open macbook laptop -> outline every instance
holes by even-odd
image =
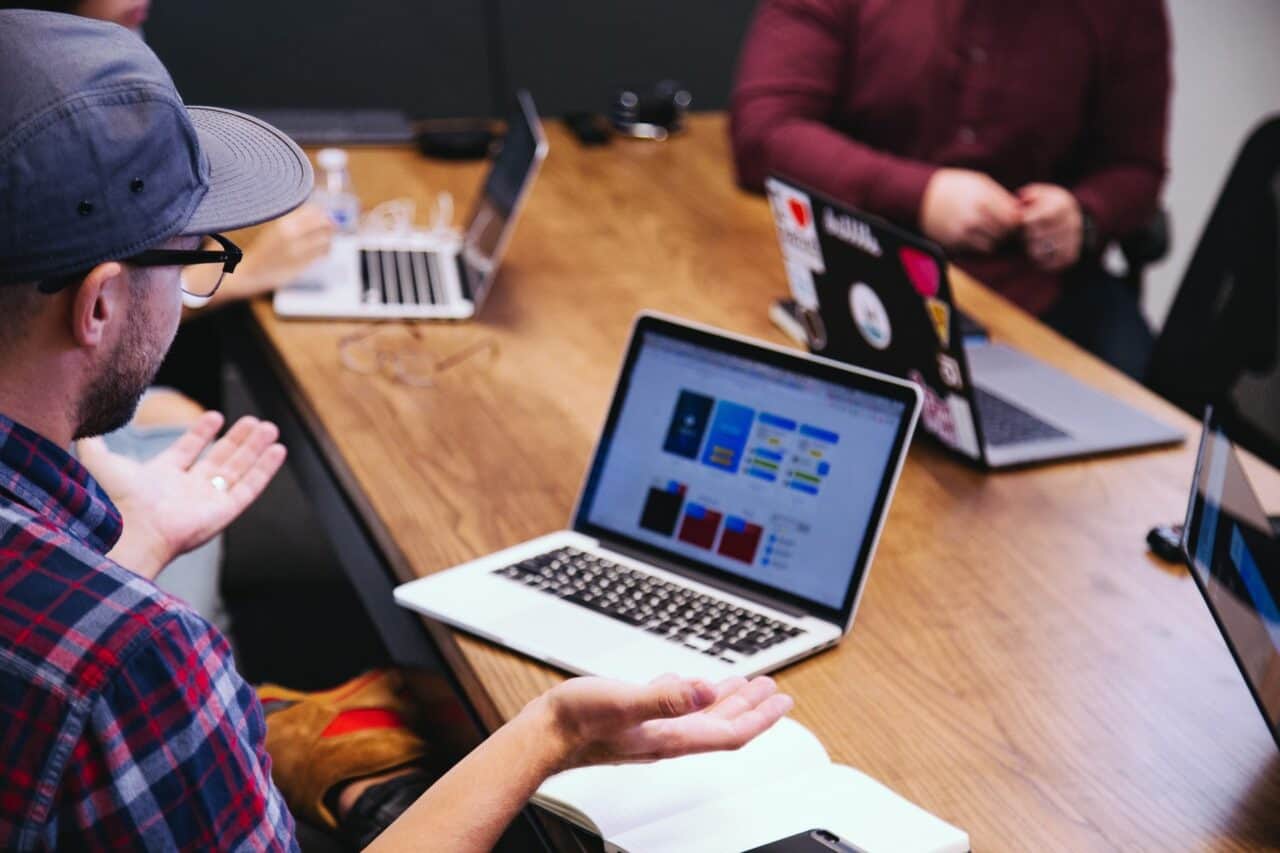
[[[1273,737],[1280,746],[1280,524],[1263,509],[1232,444],[1209,411],[1206,417],[1183,534],[1183,549],[1192,574],[1261,711]]]
[[[465,319],[474,316],[482,306],[490,290],[519,213],[548,149],[534,101],[527,91],[520,91],[501,148],[484,181],[481,194],[461,234],[417,230],[406,234],[357,234],[336,236],[328,259],[310,268],[299,281],[276,292],[273,307],[281,316],[365,319]]]
[[[925,429],[947,446],[988,467],[999,468],[1104,452],[1181,442],[1183,434],[1017,350],[988,340],[976,340],[961,333],[943,254],[935,244],[776,175],[766,185],[792,291],[812,352],[911,379],[920,385],[925,396],[922,418]]]
[[[649,314],[636,321],[609,412],[572,518],[572,527],[396,588],[395,599],[402,605],[572,672],[644,681],[666,672],[713,678],[764,673],[835,644],[850,627],[918,415],[921,394],[912,383]]]

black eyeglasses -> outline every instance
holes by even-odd
[[[210,282],[204,282],[194,285],[187,277],[183,277],[183,291],[192,296],[203,299],[211,298],[216,292],[227,274],[232,273],[243,258],[242,250],[226,237],[220,234],[212,234],[207,237],[221,246],[221,250],[179,250],[159,249],[147,250],[126,259],[125,263],[140,267],[188,266],[219,263],[223,265],[220,274]]]
[[[207,237],[222,246],[220,250],[205,249],[185,250],[157,249],[147,250],[125,259],[124,263],[139,267],[158,267],[221,264],[222,268],[218,276],[210,281],[192,283],[188,277],[183,276],[183,292],[200,299],[209,299],[217,292],[226,274],[233,273],[243,257],[243,251],[224,235],[212,234]],[[54,293],[76,284],[85,277],[80,273],[42,282],[38,288],[45,293]]]

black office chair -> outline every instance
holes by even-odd
[[[1125,263],[1124,279],[1140,297],[1146,267],[1165,258],[1171,247],[1171,227],[1168,212],[1161,207],[1141,229],[1117,241],[1120,251]]]
[[[1280,466],[1280,366],[1277,362],[1280,334],[1280,114],[1259,125],[1247,139],[1228,178],[1186,272],[1175,301],[1154,349],[1145,380],[1149,387],[1198,419],[1208,403],[1216,406],[1223,428],[1240,444]]]

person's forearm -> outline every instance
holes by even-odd
[[[121,567],[153,582],[172,560],[172,556],[164,547],[158,538],[150,534],[131,535],[127,531],[106,556]]]
[[[830,126],[846,90],[858,83],[847,76],[854,44],[849,40],[852,4],[844,0],[761,0],[743,44],[737,77],[730,100],[731,138],[739,183],[758,192],[769,172],[778,172],[874,213],[908,224],[917,225],[924,190],[936,167],[879,150]]]
[[[777,172],[883,217],[912,226],[918,223],[924,191],[937,166],[875,149],[818,120],[783,114],[780,107],[767,109],[758,106],[759,114],[744,116],[740,130],[735,130],[735,151],[740,180],[745,185],[757,190],[767,173]]]
[[[493,848],[500,836],[544,780],[564,766],[570,754],[569,746],[558,730],[546,699],[537,699],[473,751],[427,791],[366,849],[375,852],[430,849],[452,853],[459,851],[487,851]]]

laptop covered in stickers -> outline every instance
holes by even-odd
[[[942,249],[925,239],[781,176],[767,178],[766,188],[798,317],[812,353],[913,380],[924,392],[921,421],[926,431],[945,446],[982,466],[997,469],[1096,454],[1175,444],[1185,439],[1181,432],[1006,344],[963,335]]]

